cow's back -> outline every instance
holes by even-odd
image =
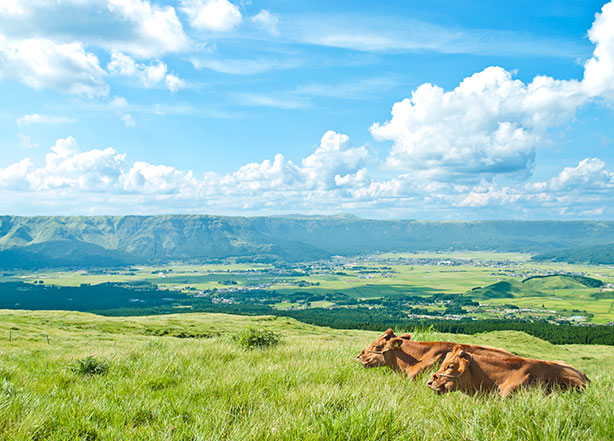
[[[559,386],[564,389],[569,388],[584,388],[590,380],[588,378],[583,372],[575,368],[566,362],[552,361],[547,361],[535,360],[536,364],[534,368],[535,374],[539,375],[547,384]]]

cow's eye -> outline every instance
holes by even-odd
[[[448,369],[454,369],[456,366],[453,364],[452,364],[448,366]]]

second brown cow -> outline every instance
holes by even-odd
[[[505,397],[522,387],[541,383],[548,393],[554,388],[566,389],[571,388],[581,389],[585,387],[589,381],[584,373],[574,368],[566,362],[537,360],[523,357],[496,357],[487,354],[469,353],[462,345],[457,345],[452,352],[448,354],[438,371],[432,375],[427,385],[440,394],[457,390],[470,394],[474,394],[481,391],[496,390],[501,396]]]

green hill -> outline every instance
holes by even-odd
[[[551,291],[556,290],[570,290],[575,289],[598,288],[605,284],[600,280],[588,277],[573,275],[546,275],[544,276],[534,276],[520,281],[513,279],[509,279],[492,284],[485,287],[473,289],[470,293],[472,297],[484,299],[500,299],[517,297],[537,297],[551,295]]]
[[[614,222],[528,222],[506,221],[471,222],[433,222],[409,220],[387,221],[361,219],[351,216],[318,216],[238,217],[183,215],[166,215],[162,216],[23,217],[0,215],[0,268],[35,268],[43,266],[115,266],[121,264],[224,259],[230,257],[252,261],[283,260],[287,261],[314,260],[337,255],[351,255],[390,251],[447,250],[453,249],[534,252],[614,241]]]
[[[532,276],[522,281],[523,285],[539,290],[572,289],[598,288],[604,285],[604,282],[600,280],[588,277],[575,275],[547,275],[543,276]]]
[[[522,391],[508,400],[494,396],[472,397],[459,393],[438,396],[424,385],[429,373],[412,382],[386,368],[364,369],[356,362],[356,354],[381,333],[313,327],[287,318],[229,316],[221,314],[196,314],[111,318],[82,313],[0,311],[0,439],[13,440],[367,440],[473,440],[550,439],[559,441],[606,440],[614,433],[614,394],[613,354],[610,347],[574,345],[556,346],[519,332],[501,331],[472,336],[414,332],[414,340],[445,340],[496,345],[525,356],[564,360],[585,371],[592,381],[586,391],[546,394],[538,389]],[[266,328],[283,335],[279,346],[260,350],[244,350],[231,337],[250,326]],[[99,375],[87,375],[84,368],[99,368]]]
[[[500,281],[485,287],[471,290],[471,296],[477,298],[487,299],[508,298],[512,298],[519,294],[527,293],[527,289],[521,282],[511,279],[503,281]]]

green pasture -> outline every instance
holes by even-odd
[[[111,318],[79,313],[0,311],[0,440],[378,440],[554,440],[558,441],[609,440],[614,432],[613,355],[611,347],[574,345],[556,346],[519,332],[503,331],[472,336],[414,332],[413,338],[499,345],[524,356],[564,360],[585,371],[592,381],[586,391],[545,394],[539,389],[525,390],[506,400],[493,395],[472,397],[459,393],[437,396],[425,386],[428,373],[413,382],[385,368],[364,369],[356,362],[356,354],[379,335],[375,332],[335,330],[303,324],[287,318],[230,316],[219,314],[193,314],[145,317]],[[282,344],[272,348],[251,350],[242,349],[231,337],[250,326],[269,329],[282,335]],[[75,371],[76,361],[88,356],[108,364],[107,374],[88,376]]]

